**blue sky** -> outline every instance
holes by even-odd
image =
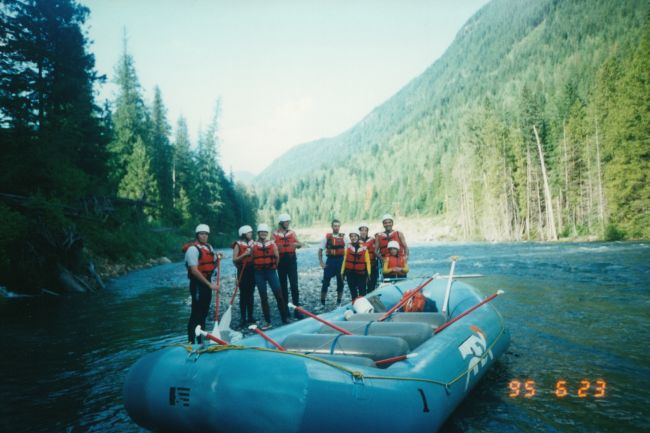
[[[464,22],[488,1],[484,0],[344,0],[321,1],[305,0],[252,1],[238,0],[79,0],[91,9],[88,28],[98,72],[112,78],[115,65],[122,51],[122,34],[125,27],[128,35],[128,48],[135,60],[136,69],[147,100],[152,98],[154,85],[160,86],[170,122],[174,127],[180,113],[187,118],[193,137],[211,118],[217,97],[223,101],[220,122],[220,159],[227,170],[258,172],[294,145],[343,132],[421,73],[445,51]],[[99,100],[114,97],[115,89],[109,82],[100,89]]]

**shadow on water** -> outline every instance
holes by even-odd
[[[650,305],[650,245],[644,243],[564,244],[523,243],[519,244],[464,244],[422,245],[412,248],[411,276],[448,273],[449,255],[461,255],[456,272],[465,274],[480,273],[486,277],[470,281],[486,296],[501,288],[507,293],[494,302],[504,317],[512,336],[512,345],[441,429],[445,433],[474,432],[648,432],[647,416],[650,405],[650,360],[647,342],[650,337],[647,312]],[[0,303],[0,331],[6,346],[0,362],[0,431],[24,432],[57,431],[137,432],[141,430],[130,420],[122,405],[121,387],[128,368],[145,353],[184,341],[189,302],[184,266],[175,263],[135,272],[112,281],[107,291],[87,296],[39,298],[1,298]],[[321,274],[314,249],[300,250],[299,261],[302,303],[310,310],[318,304]],[[508,383],[514,379],[535,381],[533,397],[509,397]],[[224,298],[229,299],[234,283],[232,265],[224,261],[223,276]],[[606,397],[598,399],[593,396],[597,379],[607,380]],[[559,399],[554,392],[557,380],[567,380],[569,395]],[[586,398],[576,396],[581,379],[592,382]],[[233,311],[233,325],[237,325],[238,310],[236,302]],[[278,311],[272,308],[274,324],[279,325]],[[330,292],[329,305],[333,306],[334,294]]]

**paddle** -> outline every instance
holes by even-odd
[[[413,297],[427,285],[436,278],[436,275],[430,277],[423,283],[415,289],[405,297],[403,298],[394,306],[378,319],[378,321],[383,321],[404,305]]]
[[[442,315],[443,313],[446,317],[449,303],[451,288],[456,261],[458,260],[458,256],[451,256],[452,263],[449,275],[448,282],[445,293],[442,310]]]
[[[215,321],[213,333],[220,336],[221,331],[230,330],[230,326],[232,313],[232,306],[234,302],[237,292],[239,288],[240,282],[246,267],[247,263],[244,263],[238,277],[236,281],[235,289],[231,298],[228,308],[222,317],[221,321]]]
[[[217,286],[215,290],[216,294],[215,299],[215,322],[216,324],[219,320],[219,315],[220,293],[220,285],[221,269],[220,267],[221,263],[221,259],[217,259]]]
[[[257,325],[252,324],[247,328],[253,331],[259,335],[265,340],[272,344],[274,346],[279,350],[282,351],[286,351],[286,349],[269,336],[258,328]]]
[[[463,317],[464,317],[481,306],[490,301],[499,295],[506,293],[502,290],[497,290],[497,292],[487,298],[463,313],[451,320],[450,320],[439,327],[434,331],[434,334],[437,334],[443,330]]]
[[[200,325],[196,325],[198,326],[195,329],[195,333],[196,337],[203,336],[214,342],[215,342],[221,345],[228,345],[229,343],[209,333],[202,330]]]
[[[297,310],[297,311],[314,319],[344,334],[349,335],[353,334],[347,330],[340,327],[319,317],[312,313],[302,308],[291,303],[288,303],[288,307],[293,310]]]
[[[375,361],[376,366],[377,365],[392,364],[392,363],[416,357],[419,354],[415,353],[411,353],[409,354],[401,355],[393,357],[387,358],[381,360]]]

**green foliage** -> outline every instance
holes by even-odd
[[[3,221],[0,225],[0,280],[7,281],[11,272],[12,252],[17,249],[21,240],[26,236],[28,228],[20,213],[12,210],[6,206],[0,203],[0,221]]]
[[[609,223],[605,229],[604,240],[609,241],[617,241],[625,239],[625,232],[619,229],[616,225],[617,224]]]
[[[495,239],[551,239],[555,232],[569,236],[602,235],[607,221],[614,221],[634,236],[648,237],[648,131],[647,48],[639,44],[649,3],[637,0],[610,1],[493,0],[467,22],[445,54],[428,69],[349,130],[336,137],[303,144],[278,159],[256,179],[262,199],[259,217],[266,220],[281,208],[292,213],[299,224],[326,223],[334,214],[345,220],[375,219],[388,210],[399,215],[441,215],[466,238]],[[548,178],[550,194],[545,195],[544,176]],[[533,128],[538,129],[542,158]],[[614,124],[618,133],[610,131]]]
[[[58,266],[84,266],[82,242],[99,258],[136,264],[146,259],[178,251],[178,243],[187,238],[172,229],[185,230],[199,222],[208,222],[224,235],[213,240],[218,245],[228,244],[242,223],[254,224],[256,200],[252,193],[235,185],[224,173],[217,158],[217,113],[208,131],[201,136],[198,152],[192,150],[186,124],[180,120],[174,143],[170,141],[171,129],[160,89],[155,88],[152,106],[148,107],[143,98],[133,59],[125,47],[115,71],[114,81],[118,87],[117,98],[100,109],[94,103],[94,85],[102,81],[94,70],[94,56],[88,52],[88,41],[82,29],[90,11],[73,0],[5,0],[0,8],[0,149],[0,200],[0,283],[20,289],[36,289],[56,284]],[[45,242],[42,252],[35,252]]]
[[[167,111],[164,105],[160,89],[156,86],[154,93],[154,98],[152,110],[152,159],[157,186],[160,193],[160,202],[163,215],[168,219],[171,215],[173,211],[173,175],[172,171],[173,159],[173,148],[170,142],[169,137],[171,133],[171,127],[167,120]]]
[[[128,161],[125,176],[122,178],[118,187],[118,195],[121,197],[144,201],[151,200],[155,202],[159,195],[156,180],[152,173],[150,159],[144,144],[139,137],[133,147],[133,151]],[[159,215],[150,207],[146,207],[148,215],[153,218]]]

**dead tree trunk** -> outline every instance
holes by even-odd
[[[544,186],[545,203],[547,220],[549,231],[549,238],[552,240],[557,240],[557,234],[555,226],[555,221],[553,212],[552,199],[548,182],[545,165],[543,152],[537,129],[534,124],[533,127],[539,153]]]

